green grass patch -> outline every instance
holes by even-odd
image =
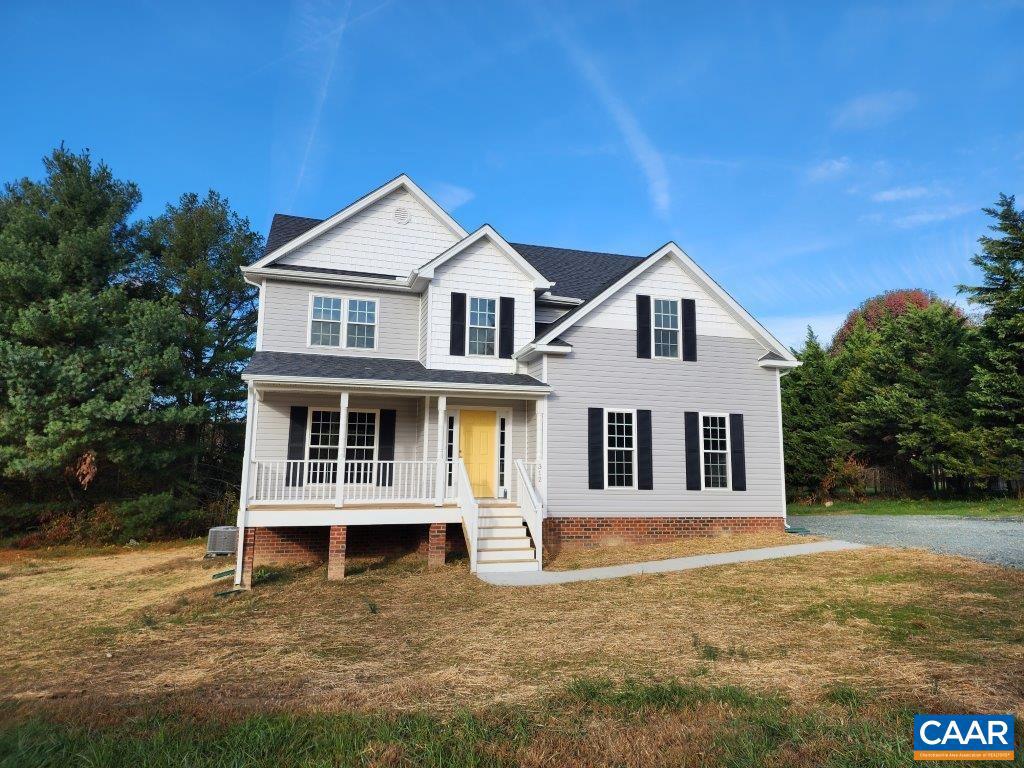
[[[947,515],[969,517],[1024,517],[1024,501],[1005,498],[992,499],[966,500],[944,500],[924,499],[920,500],[900,499],[895,500],[873,499],[862,502],[838,501],[829,506],[792,503],[788,505],[788,514],[796,516],[805,515],[834,515],[853,514],[876,515]]]
[[[92,727],[38,716],[24,719],[0,708],[0,768],[126,767],[182,768],[386,766],[432,766],[438,768],[483,768],[525,765],[594,766],[726,766],[734,768],[787,765],[796,768],[886,768],[913,764],[911,741],[912,716],[921,708],[879,699],[846,684],[830,687],[817,708],[798,708],[782,695],[732,686],[708,686],[671,680],[614,682],[601,678],[574,680],[562,694],[527,708],[495,707],[479,712],[460,712],[446,716],[424,713],[395,714],[350,712],[329,714],[287,713],[204,720],[178,714],[138,714],[118,723]]]

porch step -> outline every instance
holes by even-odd
[[[478,561],[477,568],[477,573],[500,573],[513,572],[536,571],[540,571],[540,564],[535,560],[529,561]]]
[[[519,525],[491,526],[481,526],[478,530],[478,540],[498,538],[519,538],[523,539],[527,538],[527,531],[525,526],[520,523]]]
[[[494,537],[480,538],[478,541],[478,547],[479,551],[488,550],[514,549],[530,545],[529,538],[524,534],[517,537],[512,536],[506,537]]]
[[[520,526],[524,523],[521,515],[479,515],[479,523],[480,527],[489,527]]]
[[[530,542],[511,547],[505,548],[483,549],[478,549],[478,562],[513,561],[524,561],[534,559],[534,550]]]

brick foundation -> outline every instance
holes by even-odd
[[[347,534],[346,526],[331,526],[329,534],[328,559],[327,576],[328,580],[344,580],[345,570],[346,544]]]
[[[328,529],[325,525],[317,527],[260,527],[246,529],[246,535],[251,531],[255,534],[253,562],[254,567],[266,564],[312,564],[326,561],[328,553]]]
[[[446,553],[447,525],[444,523],[432,523],[429,528],[427,553],[428,563],[428,569],[433,569],[438,568],[444,565]]]
[[[545,549],[554,554],[563,549],[575,549],[624,544],[648,544],[690,537],[707,537],[728,533],[784,532],[784,519],[780,517],[604,517],[549,517],[543,521]]]

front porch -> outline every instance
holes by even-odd
[[[239,524],[240,544],[235,583],[247,586],[245,557],[258,544],[255,531],[270,529],[330,528],[332,543],[350,526],[409,525],[429,526],[435,532],[451,524],[461,525],[473,571],[496,564],[518,569],[520,560],[540,568],[544,474],[539,447],[543,445],[544,401],[541,397],[503,397],[481,393],[384,392],[323,387],[289,387],[251,382]],[[341,577],[345,568],[331,562],[344,559],[344,546],[332,544],[327,554],[331,578]]]

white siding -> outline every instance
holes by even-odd
[[[751,339],[751,335],[720,303],[690,277],[676,261],[667,255],[658,263],[610,297],[577,324],[583,327],[636,330],[636,311],[635,296],[639,294],[659,298],[693,298],[696,303],[697,334],[701,336],[713,336]]]
[[[278,263],[403,276],[425,263],[451,246],[458,238],[412,195],[404,189],[399,189],[315,239],[282,258]],[[409,212],[409,222],[402,224],[395,220],[395,210],[400,207]]]
[[[534,294],[532,281],[504,254],[488,240],[482,239],[438,269],[429,291],[431,328],[430,333],[429,365],[433,368],[453,370],[473,370],[514,373],[517,367],[514,360],[495,357],[461,356],[450,356],[450,318],[451,296],[452,292],[462,292],[474,297],[498,298],[502,296],[515,298],[514,353],[534,339]],[[467,297],[467,323],[469,312]]]
[[[629,331],[578,327],[566,332],[574,351],[565,357],[549,356],[548,377],[554,391],[548,400],[548,509],[552,516],[778,516],[784,515],[776,371],[761,369],[756,362],[765,350],[756,342],[745,339],[699,336],[697,362],[636,359],[635,334]],[[654,490],[588,489],[588,440],[587,411],[589,407],[650,409],[652,413]],[[744,421],[747,491],[686,491],[684,412],[742,413]]]
[[[267,281],[264,291],[262,349],[268,351],[327,354],[351,356],[375,356],[388,358],[417,359],[421,300],[418,295],[359,289],[348,289],[332,285],[318,287],[314,284],[282,281]],[[378,303],[377,350],[345,349],[308,345],[308,323],[311,294],[377,299]]]

